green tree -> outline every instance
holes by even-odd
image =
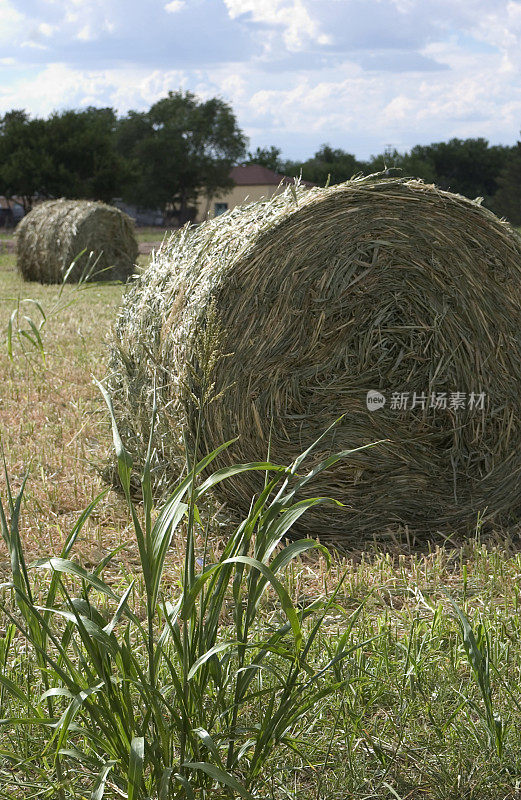
[[[328,181],[331,185],[343,182],[350,179],[361,170],[361,165],[353,155],[339,148],[333,148],[328,144],[323,144],[311,159],[303,162],[286,162],[283,169],[288,176],[297,176],[301,174],[303,179],[324,186]]]
[[[117,151],[115,134],[117,118],[113,108],[104,108],[98,109],[90,107],[81,111],[69,110],[52,114],[45,124],[46,128],[46,148],[53,165],[47,178],[46,189],[50,196],[57,197],[98,199],[108,202],[119,193],[128,173],[129,168],[124,159]]]
[[[283,163],[281,159],[281,149],[272,145],[272,146],[263,148],[259,147],[256,148],[255,152],[249,152],[245,164],[257,164],[265,167],[277,173],[281,173],[283,169]]]
[[[436,182],[436,175],[433,163],[422,155],[415,152],[415,148],[409,153],[401,153],[395,149],[386,149],[383,154],[371,157],[368,161],[363,163],[363,172],[367,175],[388,170],[392,175],[415,178],[419,178],[429,183]]]
[[[111,108],[98,109],[88,108],[82,111],[69,110],[52,114],[48,120],[30,119],[25,111],[16,110],[8,113],[0,119],[0,193],[21,198],[26,211],[30,210],[35,197],[58,197],[95,199],[110,201],[119,191],[129,169],[124,160],[115,150],[115,135],[116,115]]]
[[[225,102],[217,98],[201,102],[190,92],[179,92],[170,92],[167,97],[154,104],[147,113],[131,112],[119,121],[117,137],[119,152],[131,161],[132,175],[124,191],[125,198],[139,205],[159,206],[164,209],[170,207],[181,223],[190,218],[189,208],[202,193],[211,196],[233,184],[229,176],[231,167],[244,156],[246,140],[238,125],[232,110]]]
[[[489,205],[498,188],[497,179],[509,156],[510,148],[501,146],[490,146],[487,140],[483,138],[468,139],[464,140],[454,138],[447,142],[434,143],[426,146],[419,145],[411,149],[411,157],[432,164],[435,182],[442,188],[462,194],[472,199],[480,195]]]
[[[26,212],[31,209],[34,197],[38,195],[47,196],[47,180],[52,164],[46,145],[45,121],[40,119],[30,119],[24,110],[12,110],[0,118],[0,194],[10,198],[15,196],[20,198]]]
[[[498,190],[492,200],[491,207],[494,212],[506,217],[513,225],[521,226],[521,143],[519,140],[516,145],[512,149],[506,162],[497,179]]]

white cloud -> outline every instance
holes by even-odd
[[[164,6],[165,11],[169,13],[175,13],[181,10],[186,7],[186,2],[183,0],[172,0]]]
[[[413,99],[403,94],[398,94],[383,108],[383,117],[388,122],[406,121],[410,119],[415,110]]]
[[[54,0],[53,5],[63,7],[63,21],[59,28],[63,35],[81,42],[89,42],[99,39],[102,34],[115,32],[117,26],[118,16],[120,12],[114,0],[105,1],[101,0]]]
[[[95,36],[91,25],[87,24],[80,29],[77,33],[75,39],[82,41],[89,41],[94,40]]]
[[[279,73],[267,82],[265,72],[252,65],[244,67],[238,75],[237,65],[222,65],[210,70],[151,70],[145,67],[90,70],[73,69],[64,64],[51,64],[37,74],[21,77],[9,86],[0,86],[0,114],[14,107],[26,107],[32,114],[44,116],[57,108],[111,105],[122,113],[129,109],[145,109],[174,89],[189,89],[204,98],[219,95],[230,101],[241,126],[252,139],[251,146],[274,144],[289,148],[288,156],[309,155],[323,142],[329,141],[362,157],[382,151],[388,142],[403,150],[418,143],[443,140],[451,137],[484,136],[492,141],[515,142],[521,122],[521,85],[513,85],[511,76],[497,69],[502,55],[489,54],[478,69],[475,58],[456,60],[457,50],[449,48],[437,52],[452,64],[451,70],[411,78],[406,74],[383,75],[369,72],[347,60],[327,74],[319,70],[288,79]],[[300,142],[310,142],[307,151],[296,152]]]
[[[330,37],[321,31],[320,25],[305,5],[304,0],[224,0],[230,16],[233,20],[246,15],[254,22],[265,24],[283,29],[283,39],[287,49],[291,52],[302,50],[307,42],[316,42],[322,45],[330,42]]]
[[[521,121],[521,0],[352,0],[224,0],[224,4],[209,0],[164,0],[146,7],[137,0],[50,0],[40,3],[42,13],[29,21],[9,0],[0,0],[0,64],[5,78],[0,83],[0,112],[23,105],[31,114],[46,115],[55,108],[112,105],[122,113],[130,108],[145,109],[172,89],[190,89],[205,98],[217,95],[230,102],[244,131],[254,138],[250,145],[281,145],[289,157],[309,155],[326,140],[363,157],[383,149],[389,141],[403,150],[417,143],[442,140],[454,136],[485,136],[492,141],[510,143],[516,140]],[[225,45],[209,56],[208,30]],[[194,55],[193,68],[186,67],[186,43]],[[18,66],[18,51],[23,42],[25,66]],[[70,62],[70,41],[74,41],[74,63]],[[237,63],[225,61],[233,49]],[[228,49],[228,44],[240,40],[240,47]]]
[[[45,51],[49,49],[47,45],[45,45],[40,42],[30,39],[31,40],[22,41],[20,47],[27,48],[37,50]]]
[[[187,79],[184,72],[172,70],[162,71],[134,68],[87,70],[74,69],[62,63],[49,64],[38,73],[29,77],[21,77],[11,83],[10,87],[0,86],[0,115],[14,107],[26,107],[34,116],[46,116],[53,111],[62,108],[77,108],[89,105],[103,106],[108,105],[114,107],[122,113],[130,108],[139,109],[146,109],[153,103],[165,96],[170,89],[187,87]]]
[[[43,22],[38,25],[37,29],[37,33],[47,38],[51,37],[56,28],[57,27],[47,23]]]
[[[219,85],[223,94],[230,99],[233,103],[244,100],[247,95],[248,85],[246,78],[244,76],[232,71],[231,73],[225,70],[224,73],[219,81]]]
[[[101,73],[89,72],[81,72],[73,70],[62,64],[51,64],[37,74],[29,78],[24,77],[14,81],[8,88],[0,87],[0,112],[22,106],[30,110],[34,116],[44,116],[61,107],[75,107],[80,96],[85,93],[86,86],[90,88],[90,94],[99,96],[104,87],[104,82]]]
[[[321,80],[321,72],[310,73],[297,79],[292,85],[273,89],[260,88],[251,94],[247,103],[238,103],[239,119],[247,120],[246,131],[259,136],[264,131],[264,144],[304,139],[313,134],[316,145],[327,140],[362,157],[366,157],[372,152],[382,151],[387,143],[391,142],[400,149],[410,149],[414,144],[445,140],[455,136],[463,138],[484,136],[494,142],[510,143],[516,140],[521,123],[521,86],[500,70],[501,54],[491,54],[485,57],[463,60],[457,68],[421,76],[420,72],[412,78],[407,74],[369,74],[347,62],[332,72],[330,80]]]
[[[26,18],[7,0],[0,0],[0,43],[10,43],[22,33],[27,23]]]

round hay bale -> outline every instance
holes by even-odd
[[[82,280],[125,281],[135,270],[138,248],[134,233],[132,220],[118,209],[100,202],[59,200],[46,201],[37,206],[19,223],[16,235],[17,267],[25,280],[47,283],[76,282]]]
[[[474,532],[478,514],[500,526],[517,524],[521,510],[519,486],[521,465],[521,242],[510,226],[476,203],[415,180],[377,177],[324,189],[292,187],[279,197],[232,211],[193,230],[185,230],[167,241],[127,296],[113,339],[110,385],[123,438],[139,464],[147,450],[154,393],[159,413],[154,437],[157,481],[172,482],[183,459],[183,431],[194,441],[202,385],[198,376],[210,369],[215,399],[205,408],[199,448],[200,456],[238,435],[238,441],[220,457],[219,465],[264,459],[287,465],[341,416],[342,420],[320,443],[305,464],[310,467],[334,452],[387,439],[381,444],[354,453],[314,480],[308,495],[336,497],[345,507],[319,505],[301,517],[295,535],[308,534],[348,546],[368,536],[385,537],[404,527],[421,538],[439,531]],[[233,510],[247,514],[252,496],[263,486],[263,476],[249,472],[219,485],[219,497]],[[212,366],[208,345],[218,320],[223,358]]]

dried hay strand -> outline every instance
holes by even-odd
[[[381,444],[356,452],[316,478],[308,496],[336,497],[345,507],[319,506],[304,514],[294,532],[348,547],[369,537],[385,539],[404,529],[421,541],[439,531],[473,533],[478,515],[496,526],[516,526],[520,516],[521,422],[521,242],[510,226],[476,203],[415,180],[373,176],[325,189],[292,187],[275,198],[233,210],[192,230],[186,229],[166,242],[127,296],[113,338],[109,384],[123,438],[136,460],[142,463],[147,449],[154,396],[158,411],[154,440],[158,486],[174,479],[183,461],[183,431],[194,442],[202,389],[200,376],[211,370],[214,400],[204,410],[199,457],[238,435],[238,442],[221,456],[220,465],[270,458],[287,465],[341,415],[345,416],[307,460],[307,469],[334,452],[387,439]],[[253,472],[221,483],[218,496],[233,512],[247,513],[253,496],[263,487],[263,477]],[[369,410],[365,398],[374,389],[387,398],[384,407]],[[212,361],[212,337],[218,324],[222,359]],[[393,400],[409,393],[407,409],[393,408]],[[465,407],[453,408],[455,393],[465,393]]]
[[[68,282],[77,282],[81,280],[124,281],[133,273],[138,251],[132,220],[118,209],[100,202],[59,200],[46,201],[37,206],[19,223],[16,236],[17,266],[24,279],[45,284]]]

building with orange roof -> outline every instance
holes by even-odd
[[[268,198],[294,182],[294,179],[280,174],[258,164],[250,164],[233,167],[230,173],[230,177],[234,183],[233,187],[211,197],[206,196],[201,197],[197,205],[197,212],[194,221],[201,222],[208,218],[217,216],[236,206],[257,201],[263,198]],[[302,185],[313,186],[310,182],[302,181]]]

